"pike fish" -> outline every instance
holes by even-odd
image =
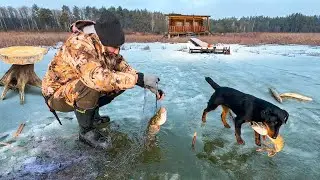
[[[279,94],[276,90],[275,88],[269,88],[269,90],[272,95],[278,102],[282,103],[284,99],[292,98],[295,99],[302,101],[312,101],[312,98],[296,93],[290,93],[292,92],[284,93]]]
[[[295,93],[283,93],[279,95],[281,98],[292,98],[303,101],[312,101],[312,98],[299,94]]]
[[[272,88],[269,88],[270,93],[273,95],[273,96],[278,102],[282,103],[282,98],[276,90],[277,89]]]

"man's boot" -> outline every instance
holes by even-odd
[[[100,116],[99,112],[99,108],[98,106],[95,110],[94,117],[93,127],[98,128],[96,129],[101,129],[107,127],[110,121],[110,117],[108,116]]]
[[[95,109],[90,109],[82,110],[78,108],[77,107],[74,111],[78,121],[80,130],[79,133],[79,140],[93,147],[98,148],[105,149],[109,148],[110,144],[108,137],[104,136],[98,129],[94,128],[93,124],[94,122]]]

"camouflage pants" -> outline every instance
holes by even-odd
[[[113,99],[124,92],[124,89],[123,91],[107,93],[108,94],[103,94],[97,91],[86,86],[80,81],[76,84],[74,91],[79,93],[79,95],[76,100],[76,106],[82,109],[90,109],[98,106],[101,107],[105,105],[110,103]],[[70,112],[74,110],[74,107],[73,107],[66,103],[65,98],[54,98],[53,96],[48,99],[49,103],[54,110],[62,112]]]

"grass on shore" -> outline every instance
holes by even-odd
[[[251,45],[266,44],[290,44],[313,45],[320,45],[320,33],[228,33],[224,34],[214,34],[211,36],[202,36],[198,38],[209,43],[237,44]],[[0,32],[0,48],[12,46],[22,46],[27,45],[38,46],[52,46],[59,42],[64,42],[70,33],[66,32]],[[188,41],[189,37],[175,37],[170,39],[166,38],[162,35],[142,34],[130,34],[126,36],[126,42],[153,42],[176,43],[184,43]]]

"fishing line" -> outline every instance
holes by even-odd
[[[144,88],[143,109],[141,117],[141,123],[139,127],[138,133],[136,134],[137,136],[131,145],[131,147],[123,152],[121,152],[114,158],[112,162],[107,165],[107,167],[111,168],[111,171],[114,171],[118,173],[112,175],[116,175],[118,174],[124,176],[125,172],[122,171],[125,169],[127,170],[131,168],[132,168],[135,161],[139,156],[143,150],[140,148],[145,146],[142,145],[144,144],[145,132],[147,121],[146,111],[147,107],[147,97],[148,93],[146,88]],[[123,173],[120,173],[118,172],[122,172]]]
[[[147,93],[147,91],[144,87],[144,97],[143,110],[142,115],[144,116],[147,102],[147,97],[146,99]],[[141,118],[144,119],[144,118],[145,117]]]
[[[110,170],[117,172],[117,173],[112,175],[119,175],[123,178],[127,172],[123,172],[123,170],[129,171],[128,170],[136,165],[136,161],[140,154],[143,152],[144,148],[144,144],[146,143],[146,139],[144,138],[148,138],[146,133],[145,130],[147,127],[148,122],[148,117],[146,114],[147,101],[148,89],[144,88],[144,95],[142,115],[141,119],[142,119],[137,136],[139,136],[134,141],[131,147],[124,152],[118,154],[111,163],[110,163],[106,166],[112,169]],[[158,89],[158,83],[157,83],[156,87],[156,91],[155,98],[156,96],[155,107],[155,114],[159,106],[158,105],[157,92],[159,92]],[[118,173],[121,172],[122,170],[122,173]]]
[[[155,114],[158,108],[157,106],[158,104],[157,93],[159,92],[158,89],[159,91],[158,84],[157,82],[156,94],[155,95],[156,99],[155,104],[156,102],[155,108],[156,106],[155,110]],[[160,96],[161,96],[161,95],[160,94]]]

